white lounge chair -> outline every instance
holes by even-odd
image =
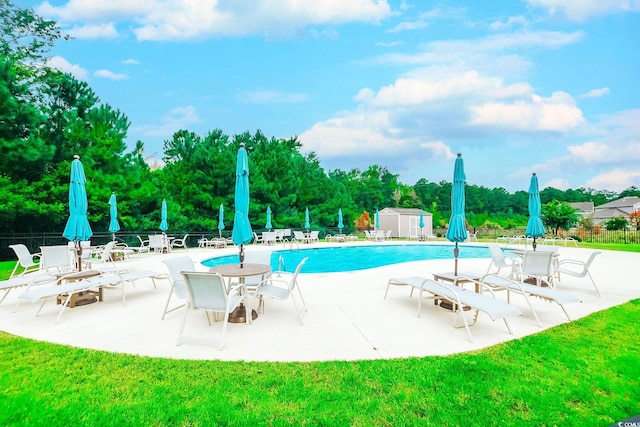
[[[446,299],[453,302],[453,306],[456,316],[453,323],[456,323],[461,316],[468,336],[469,341],[472,342],[472,338],[468,322],[464,313],[464,305],[468,306],[476,310],[472,325],[476,323],[479,310],[487,313],[494,321],[499,319],[503,320],[510,334],[513,334],[507,321],[507,317],[522,315],[522,311],[517,307],[502,301],[497,300],[485,294],[478,293],[450,284],[441,282],[437,282],[431,279],[415,276],[410,277],[392,278],[388,282],[384,298],[386,299],[390,285],[401,286],[411,286],[411,296],[415,288],[419,291],[418,300],[418,311],[417,316],[420,317],[423,293],[427,292],[433,295],[430,299]],[[492,294],[491,289],[481,284]]]
[[[258,285],[255,294],[259,301],[259,310],[264,311],[264,298],[266,297],[281,300],[291,299],[295,308],[301,324],[303,324],[303,314],[307,309],[300,287],[297,281],[300,271],[308,259],[308,257],[304,257],[297,266],[294,273],[282,271],[278,271],[274,272],[270,275]],[[301,308],[298,308],[298,304],[294,295],[296,288],[301,304]]]
[[[593,251],[586,261],[567,259],[559,261],[556,270],[559,280],[561,273],[580,278],[587,276],[591,279],[593,285],[596,290],[598,296],[601,296],[600,292],[589,270],[590,266],[597,255],[601,253],[600,251]]]
[[[7,280],[0,281],[0,290],[5,291],[0,301],[1,304],[5,299],[11,290],[33,284],[37,285],[49,283],[55,281],[57,278],[55,274],[41,271],[37,271],[27,274],[13,277]]]
[[[41,258],[41,253],[37,253],[31,254],[28,249],[24,244],[14,244],[9,246],[14,252],[18,259],[10,276],[12,279],[16,274],[18,267],[22,267],[22,271],[18,274],[23,275],[27,273],[39,269],[39,264],[34,261]]]
[[[557,303],[562,309],[568,320],[571,320],[564,306],[565,304],[582,302],[580,298],[572,294],[547,287],[542,287],[519,281],[511,280],[496,274],[486,274],[479,282],[490,287],[495,290],[505,290],[507,293],[507,302],[510,302],[510,292],[519,294],[523,296],[540,328],[542,325],[538,316],[529,297],[532,296],[551,302]],[[468,280],[475,282],[472,278]]]
[[[202,309],[210,311],[224,313],[222,332],[220,340],[219,349],[223,351],[224,345],[224,339],[228,322],[229,314],[242,303],[245,302],[246,317],[246,323],[252,323],[252,316],[250,315],[251,307],[246,300],[247,294],[246,289],[243,285],[239,285],[228,291],[227,290],[222,278],[219,274],[210,272],[183,272],[184,279],[188,294],[188,302],[185,306],[184,317],[178,334],[177,345],[181,345],[183,333],[187,315],[189,309]]]

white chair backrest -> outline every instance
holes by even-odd
[[[277,235],[276,232],[263,232],[262,235],[262,239],[263,243],[275,243]]]
[[[41,246],[41,251],[42,255],[41,262],[41,269],[50,270],[50,269],[63,270],[71,269],[73,252],[70,251],[68,245],[60,245],[58,246]]]
[[[309,258],[305,256],[300,262],[296,268],[296,269],[289,284],[289,291],[292,292],[297,284],[297,278],[302,268],[306,262]]]
[[[148,240],[146,241],[142,239],[138,234],[137,237],[139,240],[140,241],[140,245],[141,247],[148,246]]]
[[[315,240],[313,241],[319,240],[319,231],[311,231],[310,234],[310,240]]]
[[[552,251],[525,251],[522,263],[522,271],[528,274],[546,276],[551,274],[552,259],[554,254]]]
[[[491,253],[492,257],[492,258],[500,260],[505,258],[505,255],[501,248],[498,244],[488,243],[487,245]]]
[[[255,251],[246,250],[245,255],[244,262],[249,263],[270,265],[272,251],[268,250],[253,250]],[[263,275],[258,275],[254,276],[248,276],[244,278],[245,285],[249,286],[256,285],[263,280]]]
[[[18,261],[23,268],[27,268],[36,265],[33,260],[33,255],[29,251],[27,247],[23,244],[17,244],[13,245],[8,245],[15,253],[18,259]]]
[[[184,272],[183,275],[189,296],[192,308],[200,308],[219,311],[225,311],[228,297],[222,276],[216,273],[208,272]]]
[[[164,237],[161,235],[149,235],[149,247],[152,249],[162,249],[164,246]]]
[[[294,239],[302,241],[305,240],[305,237],[303,232],[301,231],[293,231],[294,235]]]
[[[187,291],[182,272],[195,272],[195,267],[193,261],[189,256],[182,256],[163,260],[168,269],[170,278],[173,283],[176,296],[184,299],[187,295]]]

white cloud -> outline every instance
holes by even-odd
[[[426,28],[428,27],[428,23],[424,21],[420,20],[414,21],[407,21],[400,23],[386,32],[390,33],[394,33],[406,31],[416,30]]]
[[[158,6],[159,0],[138,0],[134,1],[126,0],[111,0],[107,2],[103,2],[92,0],[69,0],[66,5],[58,7],[51,5],[48,1],[44,1],[40,6],[36,8],[36,12],[41,15],[47,17],[56,17],[65,22],[83,21],[102,22],[106,22],[118,20],[123,20],[148,13]]]
[[[375,46],[390,48],[390,47],[394,47],[402,45],[404,43],[401,41],[394,41],[390,42],[377,42],[376,41]]]
[[[601,97],[605,95],[609,94],[610,90],[606,86],[605,88],[593,89],[583,94],[579,95],[579,98],[583,99],[586,98],[594,98]]]
[[[166,138],[181,129],[188,129],[190,125],[202,122],[202,120],[199,116],[195,107],[191,106],[185,107],[177,107],[169,111],[168,114],[163,117],[160,124],[137,126],[139,127],[132,127],[132,131],[137,132],[145,136]]]
[[[141,63],[140,62],[132,58],[129,58],[121,62],[123,64],[137,65]]]
[[[67,31],[69,35],[77,39],[101,39],[99,38],[108,39],[115,38],[119,35],[113,23],[108,23],[104,24],[87,25],[78,27],[74,27],[68,30]]]
[[[105,69],[101,69],[94,72],[94,76],[104,78],[111,80],[116,80],[114,81],[127,79],[130,77],[126,74],[122,73],[115,73],[111,71]]]
[[[530,5],[546,9],[552,15],[559,15],[566,18],[571,21],[582,22],[594,18],[618,12],[635,12],[640,11],[640,0],[538,0],[527,0]]]
[[[66,59],[60,56],[54,56],[47,60],[47,66],[54,69],[73,75],[76,79],[84,81],[87,80],[89,74],[87,70],[78,65],[69,63]]]
[[[554,92],[551,97],[545,98],[535,95],[528,99],[520,99],[512,103],[496,102],[489,102],[471,108],[472,116],[472,123],[480,125],[489,125],[503,127],[509,130],[540,131],[549,131],[564,132],[575,128],[585,122],[581,110],[575,106],[575,102],[568,94],[561,92]]]
[[[640,171],[636,169],[614,169],[609,171],[599,174],[590,179],[585,183],[585,187],[588,188],[605,189],[616,192],[620,192],[632,186],[640,188]]]
[[[258,104],[281,103],[297,103],[305,101],[308,97],[308,95],[303,93],[287,93],[275,91],[263,90],[259,90],[261,91],[245,92],[237,96],[241,102]]]
[[[522,26],[524,27],[528,25],[528,21],[525,17],[521,16],[515,16],[513,17],[509,17],[507,21],[505,22],[498,21],[494,22],[489,25],[490,29],[495,31],[509,29],[515,26]]]
[[[363,22],[377,24],[392,13],[387,0],[325,0],[321,2],[290,0],[244,0],[226,1],[214,0],[180,1],[145,0],[111,0],[107,2],[97,2],[93,0],[70,0],[66,5],[59,7],[52,6],[49,2],[42,3],[37,10],[41,16],[58,18],[65,23],[82,21],[84,25],[117,21],[129,21],[134,33],[139,40],[160,40],[195,39],[218,35],[279,34],[296,33],[296,30],[317,25],[332,25],[350,22]],[[335,37],[335,33],[329,30],[314,33],[318,35]]]

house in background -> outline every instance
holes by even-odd
[[[391,230],[391,237],[397,237],[408,238],[411,236],[421,236],[419,235],[429,236],[433,234],[433,221],[432,214],[422,210],[424,226],[421,231],[419,225],[421,209],[415,208],[385,208],[379,211],[380,229],[386,231]]]
[[[593,218],[594,225],[600,224],[612,218],[622,216],[628,220],[631,213],[640,210],[640,197],[633,196],[629,196],[601,205],[595,207]]]
[[[590,202],[580,202],[568,203],[577,211],[575,212],[584,218],[587,218],[596,212],[595,211],[594,203],[592,201]]]

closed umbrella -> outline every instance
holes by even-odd
[[[305,226],[304,224],[305,229],[309,230],[310,228],[310,223],[309,212],[308,208],[306,208],[305,213]]]
[[[117,211],[117,205],[116,196],[113,192],[109,199],[110,213],[110,222],[108,231],[112,233],[112,237],[115,242],[115,233],[120,230],[120,226],[117,217],[118,216]]]
[[[420,209],[419,220],[419,226],[421,230],[421,231],[420,235],[423,236],[423,229],[425,224],[424,223],[423,213],[422,209]]]
[[[271,216],[272,212],[270,206],[267,209],[267,221],[265,227],[266,229],[271,230],[273,227],[271,223]]]
[[[248,157],[242,142],[238,151],[236,169],[236,182],[234,198],[235,204],[235,211],[232,237],[233,243],[240,246],[240,251],[239,255],[241,268],[243,268],[244,256],[244,244],[251,242],[253,236],[253,232],[248,218],[249,208],[249,180]]]
[[[460,153],[458,152],[454,167],[454,172],[452,188],[452,193],[451,208],[452,212],[448,228],[446,233],[446,237],[450,242],[455,242],[454,255],[454,275],[457,276],[459,251],[458,243],[466,240],[468,236],[466,227],[465,214],[465,183],[466,177],[464,171],[464,167],[463,160]]]
[[[375,214],[375,228],[378,229],[380,228],[380,222],[379,215],[379,211],[377,210]]]
[[[163,199],[161,207],[161,220],[160,224],[159,229],[164,232],[168,230],[167,215],[167,208],[166,199]]]
[[[536,173],[533,173],[531,179],[529,189],[529,199],[528,203],[529,213],[529,218],[526,229],[526,235],[533,238],[533,249],[535,252],[537,246],[536,239],[545,235],[545,229],[540,217],[541,213],[541,206],[538,181]]]
[[[342,230],[344,227],[343,220],[343,216],[341,208],[340,208],[338,212],[338,228],[340,229],[340,233],[342,234]]]
[[[86,178],[82,164],[79,159],[79,156],[75,155],[71,165],[69,196],[69,209],[70,215],[63,232],[63,236],[74,243],[75,246],[77,270],[81,270],[81,265],[82,247],[80,242],[91,239],[92,233],[87,217],[88,204],[86,190],[85,186],[86,182]]]
[[[222,237],[222,231],[225,227],[224,222],[224,208],[222,203],[220,204],[219,213],[219,219],[218,224],[219,236]]]

